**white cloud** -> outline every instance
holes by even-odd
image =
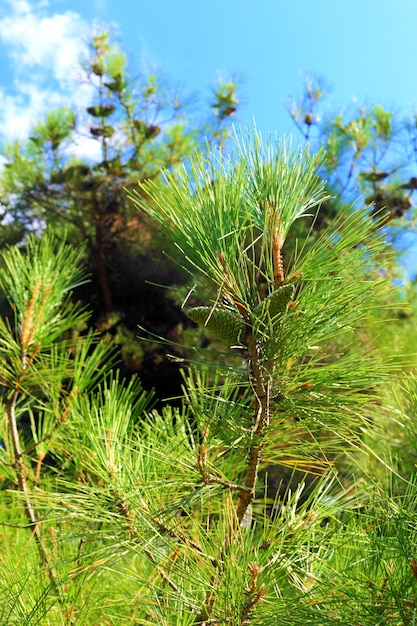
[[[73,75],[75,62],[85,50],[85,39],[89,29],[86,23],[79,14],[69,11],[52,15],[43,15],[41,11],[35,12],[25,0],[8,0],[15,12],[0,21],[0,38],[8,47],[9,54],[16,64],[17,71],[35,67],[51,72],[56,80],[63,84]]]
[[[102,160],[102,148],[99,141],[86,135],[87,136],[81,136],[75,137],[75,140],[67,147],[67,155],[76,157],[84,161],[92,161],[97,162]]]
[[[2,90],[0,94],[2,105],[0,116],[1,124],[3,132],[7,139],[19,139],[25,137],[29,132],[30,128],[36,120],[36,113],[33,107],[29,110],[28,107],[28,102],[24,96],[19,94],[13,96],[6,93]]]
[[[75,89],[78,70],[77,61],[85,54],[87,36],[91,29],[78,13],[70,11],[48,15],[46,11],[47,2],[30,3],[25,0],[6,0],[10,8],[7,15],[0,19],[0,40],[3,44],[10,62],[12,77],[10,85],[3,85],[0,91],[2,102],[0,109],[0,125],[6,138],[11,139],[25,136],[32,124],[48,110],[56,106],[77,104],[81,106],[88,101],[89,96],[85,88],[80,90]]]

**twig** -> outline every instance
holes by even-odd
[[[27,527],[32,529],[34,539],[43,565],[52,585],[58,593],[58,598],[61,603],[58,582],[50,564],[48,553],[44,545],[42,535],[40,529],[40,520],[38,520],[33,506],[31,500],[29,487],[27,481],[22,451],[20,445],[19,435],[15,411],[17,402],[19,395],[19,391],[15,391],[12,397],[6,404],[7,415],[14,455],[14,468],[16,472],[19,490],[24,496],[24,507],[29,523]]]
[[[225,480],[221,478],[208,473],[205,466],[207,461],[207,450],[204,444],[201,444],[198,450],[197,463],[200,474],[204,483],[207,484],[219,484],[228,489],[233,490],[249,490],[247,487],[234,483]]]
[[[253,389],[255,398],[256,412],[255,423],[252,430],[252,443],[249,454],[248,461],[246,478],[244,488],[240,490],[236,510],[237,521],[240,525],[245,516],[247,509],[252,502],[255,496],[255,488],[264,445],[264,438],[266,430],[269,424],[270,410],[270,384],[265,382],[265,376],[262,370],[259,352],[259,348],[256,344],[255,337],[251,334],[247,338],[247,344],[251,365]]]
[[[265,595],[266,590],[264,583],[258,586],[257,583],[258,576],[261,570],[257,563],[248,563],[247,566],[251,575],[251,585],[244,591],[249,597],[242,607],[240,624],[242,626],[249,623],[250,612],[262,599]]]
[[[190,546],[197,552],[201,555],[208,559],[212,564],[216,566],[218,562],[216,558],[211,556],[204,552],[200,545],[182,533],[173,529],[169,527],[163,522],[159,520],[153,516],[149,513],[149,518],[163,533],[168,535],[169,537],[177,539],[186,545]]]
[[[212,558],[205,554],[199,545],[194,542],[181,533],[179,533],[168,527],[154,517],[150,515],[150,519],[158,526],[158,528],[167,534],[171,537],[179,538],[188,545],[190,545],[200,553],[210,559]],[[129,531],[131,538],[136,537],[138,533],[136,526],[133,522],[134,518],[134,514],[130,510],[127,501],[119,496],[121,495],[116,491],[114,491],[114,495],[117,499],[119,508],[122,514],[129,522]],[[161,565],[158,564],[153,554],[145,548],[143,550],[145,554],[156,568],[163,579],[176,593],[181,594],[179,587],[173,582],[163,569]],[[145,507],[146,512],[149,513],[147,506]]]

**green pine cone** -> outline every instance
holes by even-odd
[[[232,312],[226,309],[220,308],[212,309],[212,307],[206,307],[203,306],[190,309],[187,313],[188,317],[195,322],[205,326],[209,330],[219,339],[224,343],[230,346],[240,344],[245,336],[245,322]]]
[[[269,313],[269,317],[273,318],[279,314],[284,312],[293,299],[295,288],[294,284],[284,284],[274,291],[259,304],[255,308],[253,311],[253,318],[264,317],[265,313]]]

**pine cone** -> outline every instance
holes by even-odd
[[[214,308],[206,306],[191,308],[187,313],[188,317],[195,322],[205,326],[209,330],[219,339],[224,343],[228,345],[240,345],[245,335],[245,330],[246,326],[244,321],[231,311],[223,308]]]

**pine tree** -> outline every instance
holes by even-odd
[[[386,245],[366,211],[349,210],[314,241],[300,241],[291,253],[286,250],[294,224],[316,211],[328,195],[317,173],[322,157],[279,141],[264,144],[258,134],[238,140],[232,156],[215,150],[207,157],[197,155],[175,175],[166,171],[166,187],[147,181],[131,199],[177,244],[179,262],[190,271],[193,286],[184,307],[194,321],[216,336],[211,347],[194,349],[194,357],[184,378],[184,406],[152,411],[152,400],[135,381],[125,385],[108,372],[108,352],[78,331],[85,315],[68,302],[68,293],[81,278],[74,262],[77,252],[46,239],[30,243],[26,255],[13,248],[3,255],[2,288],[16,314],[14,320],[0,324],[2,405],[3,470],[13,490],[3,493],[11,524],[26,526],[14,532],[9,527],[0,566],[4,582],[0,616],[5,624],[71,624],[124,623],[177,625],[366,624],[411,624],[415,613],[415,481],[410,479],[401,500],[375,480],[355,482],[351,475],[337,475],[339,455],[349,456],[353,463],[362,450],[371,455],[368,434],[384,438],[376,416],[390,410],[382,406],[383,390],[395,370],[366,329],[393,289],[378,269],[377,258]],[[416,405],[415,380],[410,377],[407,390],[410,415]],[[31,531],[35,533],[21,560],[21,548]],[[295,483],[287,482],[288,468],[294,471]],[[409,444],[415,432],[410,421]],[[385,466],[388,480],[396,476]]]
[[[378,280],[372,259],[385,246],[364,211],[342,213],[311,247],[305,241],[288,256],[291,260],[286,267],[283,258],[286,242],[294,223],[309,216],[327,197],[317,173],[322,155],[310,156],[307,149],[294,150],[283,142],[263,144],[256,131],[253,139],[239,141],[234,158],[214,153],[209,160],[197,156],[188,170],[183,168],[179,181],[166,171],[167,188],[158,189],[149,181],[139,187],[149,203],[131,195],[134,202],[153,218],[178,248],[181,262],[198,281],[194,291],[206,304],[189,309],[190,318],[212,331],[237,358],[233,366],[212,362],[200,353],[198,374],[192,373],[185,393],[199,432],[197,463],[202,483],[210,490],[221,485],[225,492],[212,524],[210,511],[203,522],[198,516],[199,545],[210,543],[211,534],[218,533],[219,551],[206,560],[208,586],[195,623],[217,623],[244,624],[253,610],[263,615],[263,597],[274,603],[268,592],[278,584],[272,572],[266,573],[268,558],[258,547],[274,545],[279,517],[265,522],[267,479],[258,496],[260,469],[279,464],[322,470],[344,445],[359,445],[361,430],[375,409],[379,385],[386,380],[389,370],[369,345],[365,349],[358,339],[358,331],[388,287],[384,280]],[[246,593],[244,580],[248,575],[251,581]],[[218,446],[224,451],[219,458]],[[206,530],[201,537],[201,524]]]

